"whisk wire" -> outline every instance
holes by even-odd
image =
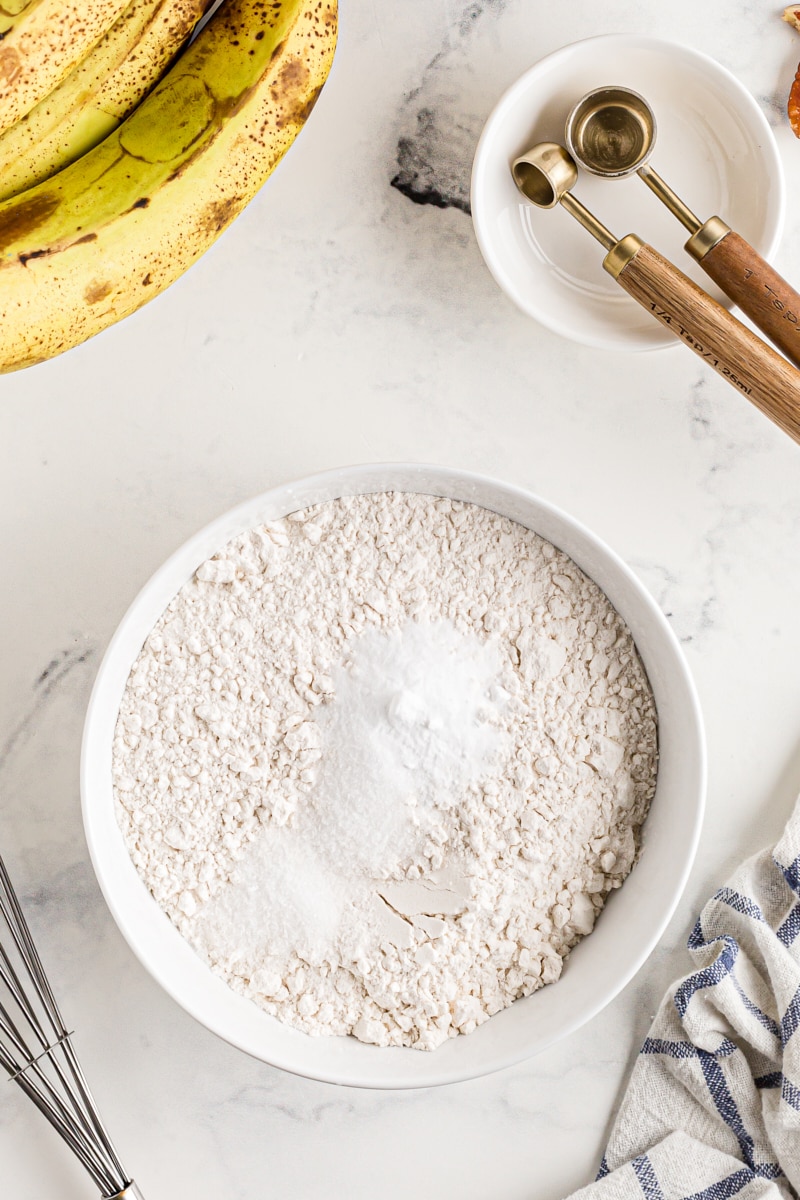
[[[40,1066],[38,1060],[20,1068],[16,1059],[0,1044],[0,1063],[64,1139],[91,1175],[99,1187],[104,1189],[115,1186],[116,1182],[105,1167],[102,1160],[96,1153],[84,1132],[77,1124],[72,1113]],[[37,1078],[32,1078],[27,1073],[31,1069]],[[46,1057],[47,1051],[40,1058]]]
[[[0,1061],[9,1072],[11,1080],[15,1081],[57,1129],[93,1176],[98,1185],[104,1187],[113,1186],[115,1182],[91,1139],[91,1127],[86,1115],[79,1107],[67,1103],[59,1090],[58,1083],[65,1087],[66,1075],[54,1052],[65,1047],[68,1036],[66,1032],[54,1046],[48,1047],[35,1057],[31,1056],[26,1042],[0,1003],[0,1034],[4,1033],[16,1051],[16,1055],[5,1052]],[[56,1082],[52,1081],[44,1068],[50,1066],[56,1077]]]
[[[77,1134],[73,1126],[42,1097],[41,1093],[30,1080],[23,1076],[17,1081],[22,1090],[32,1101],[69,1147],[103,1193],[103,1195],[111,1195],[120,1190],[84,1138]]]
[[[0,1063],[66,1142],[106,1198],[117,1197],[131,1186],[95,1104],[28,926],[4,864],[0,856],[0,992]],[[10,934],[10,943],[4,944],[4,932]]]
[[[1,855],[0,857],[0,906],[21,958],[41,1000],[45,1012],[54,1030],[59,1034],[66,1031],[58,1006],[46,975],[39,955]]]
[[[11,1079],[18,1082],[25,1071],[36,1077],[37,1083],[30,1083],[35,1101],[41,1107],[42,1102],[52,1104],[70,1128],[73,1124],[75,1117],[86,1132],[90,1133],[91,1125],[88,1112],[83,1111],[83,1106],[68,1107],[57,1088],[43,1069],[42,1060],[48,1061],[62,1087],[68,1087],[68,1078],[55,1052],[60,1047],[67,1055],[71,1050],[71,1046],[67,1050],[69,1034],[65,1029],[50,1045],[44,1044],[44,1032],[38,1022],[26,1013],[27,1022],[32,1027],[42,1047],[37,1054],[29,1045],[6,1007],[0,1002],[0,1033],[4,1033],[16,1052],[16,1057],[9,1056],[8,1067]],[[20,1008],[19,996],[15,994],[15,1000]]]
[[[20,973],[15,967],[7,951],[0,945],[0,979],[5,985],[15,1006],[25,1017],[26,1022],[35,1039],[43,1050],[49,1044],[48,1032],[42,1024],[37,1013],[29,1008],[24,985],[20,978]],[[0,891],[0,913],[9,922],[10,918],[3,903],[3,895]],[[29,974],[23,950],[18,948],[19,958],[25,970]],[[56,1025],[51,1027],[50,1036],[58,1038],[62,1033]],[[10,1014],[7,1019],[13,1025]],[[0,1011],[4,1011],[4,1006],[0,1005]],[[14,939],[17,945],[18,940]]]
[[[124,1169],[118,1156],[108,1133],[100,1117],[98,1109],[79,1063],[71,1042],[68,1036],[64,1043],[64,1053],[72,1076],[78,1089],[90,1126],[100,1140],[101,1144],[124,1187],[126,1182]]]
[[[20,1075],[29,1070],[36,1067],[40,1061],[45,1058],[62,1045],[67,1037],[72,1036],[69,1034],[65,1034],[51,1045],[47,1047],[39,1054],[31,1059],[23,1066],[11,1075],[9,1081],[15,1082]]]

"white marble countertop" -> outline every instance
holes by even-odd
[[[169,291],[137,314],[62,358],[0,381],[2,448],[2,685],[0,689],[0,840],[103,1112],[147,1199],[237,1200],[259,1195],[305,1199],[556,1200],[594,1177],[621,1085],[667,982],[688,969],[685,940],[702,901],[736,862],[776,836],[800,787],[800,450],[682,348],[629,357],[568,344],[518,313],[496,287],[479,256],[466,207],[469,160],[482,122],[505,87],[545,52],[590,34],[634,30],[682,41],[714,55],[750,88],[775,128],[787,175],[791,208],[778,264],[791,279],[800,274],[800,149],[782,115],[800,44],[772,7],[747,0],[546,4],[523,0],[345,0],[335,71],[308,128],[274,178],[210,253]],[[683,901],[659,948],[621,996],[583,1030],[532,1061],[478,1081],[414,1094],[358,1092],[298,1079],[250,1060],[197,1025],[157,987],[126,946],[100,896],[82,836],[78,788],[79,743],[86,701],[101,652],[135,592],[173,548],[218,512],[276,483],[335,465],[375,460],[431,460],[496,475],[540,493],[587,523],[634,567],[670,618],[697,680],[707,724],[711,786],[701,849]],[[0,1088],[2,1194],[14,1200],[80,1200],[94,1193],[67,1152],[16,1088]],[[413,203],[405,193],[415,169],[443,206]]]

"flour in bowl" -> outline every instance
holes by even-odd
[[[566,953],[592,928],[609,892],[621,884],[636,860],[640,830],[656,785],[657,729],[653,696],[630,634],[604,594],[563,553],[520,525],[475,505],[405,493],[381,493],[324,503],[240,535],[200,567],[157,622],[130,674],[117,723],[113,761],[117,817],[134,863],[156,900],[195,949],[228,984],[276,1017],[312,1034],[353,1035],[370,1043],[432,1049],[559,976]]]

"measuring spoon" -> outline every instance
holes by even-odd
[[[633,233],[618,240],[571,192],[578,175],[576,164],[565,148],[555,143],[539,143],[512,162],[511,171],[517,187],[528,200],[539,208],[550,209],[560,204],[606,248],[603,266],[622,288],[796,441],[800,442],[800,373],[678,269]]]
[[[566,124],[566,142],[575,160],[593,175],[620,179],[636,173],[692,234],[685,248],[717,284],[796,365],[800,365],[800,296],[764,259],[717,215],[703,223],[649,165],[658,130],[652,109],[639,93],[624,87],[603,87],[590,92],[572,109]]]

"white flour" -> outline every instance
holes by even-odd
[[[568,558],[525,528],[476,506],[406,494],[379,494],[324,504],[241,535],[200,568],[158,621],[131,673],[118,720],[113,762],[118,819],[134,862],[155,898],[198,952],[233,987],[282,1020],[313,1034],[352,1034],[368,1042],[432,1049],[559,976],[564,956],[592,927],[605,898],[629,874],[656,781],[656,725],[652,695],[629,633],[603,594]]]

